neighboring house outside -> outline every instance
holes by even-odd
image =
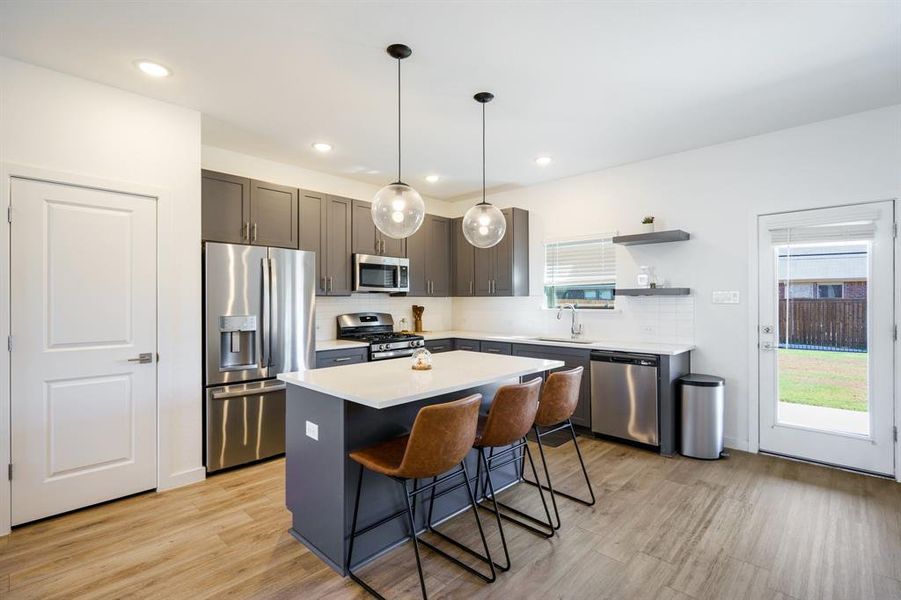
[[[782,247],[778,258],[779,282],[779,299],[785,299],[787,294],[789,299],[865,299],[867,295],[868,253],[866,244],[794,247],[788,253],[788,247]]]

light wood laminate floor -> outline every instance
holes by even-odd
[[[709,462],[663,457],[621,445],[585,438],[582,447],[599,497],[592,509],[561,500],[564,523],[558,537],[546,541],[508,525],[514,568],[487,586],[426,550],[422,553],[433,598],[641,598],[682,599],[901,598],[901,485],[893,482],[795,462],[736,452],[728,460]],[[367,598],[357,586],[335,574],[287,533],[291,518],[285,507],[282,459],[212,477],[202,483],[161,494],[149,493],[17,528],[0,542],[0,598],[187,598]],[[388,597],[418,597],[419,589],[409,543],[361,570]],[[561,488],[580,490],[571,443],[548,451]],[[505,501],[535,509],[536,488],[521,485],[504,493]],[[468,514],[446,524],[458,535],[472,539],[476,531]],[[482,513],[494,549],[499,546],[494,523]]]

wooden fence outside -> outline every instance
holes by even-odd
[[[793,299],[788,302],[784,299],[779,299],[779,343],[781,347],[833,350],[867,351],[867,299]]]

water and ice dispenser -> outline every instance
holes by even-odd
[[[241,315],[237,316],[219,316],[220,344],[220,371],[242,370],[259,367],[259,358],[257,354],[257,317],[253,315]]]

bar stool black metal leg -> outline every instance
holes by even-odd
[[[364,467],[360,464],[352,521],[351,535],[349,541],[348,554],[346,566],[347,573],[350,578],[372,595],[381,600],[386,600],[364,581],[353,573],[351,566],[358,514],[362,485]]]
[[[464,461],[461,465],[464,481],[442,492],[446,493],[455,489],[462,485],[466,486],[470,504],[482,541],[485,554],[481,554],[450,536],[436,529],[432,521],[434,502],[436,496],[435,479],[433,479],[430,497],[427,524],[427,530],[481,561],[487,563],[490,568],[490,575],[483,574],[440,549],[424,539],[419,540],[422,544],[431,550],[453,562],[462,568],[489,583],[495,581],[496,577],[495,564],[492,560],[486,537],[476,507],[475,498],[473,494],[467,468]]]
[[[538,490],[547,519],[546,522],[515,508],[496,500],[493,491],[493,485],[490,478],[491,468],[486,458],[487,481],[491,489],[491,499],[495,507],[501,507],[505,511],[499,511],[480,502],[479,507],[490,512],[496,512],[500,517],[528,530],[535,534],[545,538],[553,537],[555,532],[549,508],[544,496],[543,486],[538,486]],[[527,444],[523,440],[520,447],[529,461],[534,477],[538,479],[537,470]],[[523,522],[523,518],[547,529],[547,531]],[[519,520],[505,513],[511,513],[521,517]]]
[[[580,464],[590,496],[590,501],[586,501],[572,496],[566,495],[564,496],[581,503],[587,506],[591,506],[595,504],[596,500],[587,470],[580,449],[577,439],[576,433],[570,420],[569,427],[572,438]]]
[[[479,448],[478,453],[479,466],[484,460],[487,476],[487,485],[490,491],[490,498],[493,504],[495,518],[501,540],[505,558],[506,566],[494,563],[498,569],[505,572],[510,569],[511,563],[500,511],[496,500],[490,475],[490,469],[483,449]]]
[[[536,473],[535,482],[527,482],[547,490],[549,490],[556,520],[554,527],[555,530],[559,530],[561,523],[558,507],[556,501],[556,495],[552,483],[549,469],[541,440],[541,436],[538,426],[535,426],[534,429],[540,456],[544,470],[547,486],[541,485]]]
[[[597,502],[577,439],[577,435],[571,422],[571,420],[567,420],[564,424],[550,431],[542,433],[536,425],[534,429],[545,473],[545,478],[548,485],[540,484],[544,489],[551,492],[557,523],[555,529],[559,529],[560,525],[560,519],[555,497],[560,496],[587,506],[592,506]],[[574,444],[581,468],[589,493],[590,500],[586,500],[553,488],[549,469],[548,469],[541,438],[549,433],[553,433],[563,429],[569,429],[573,444]],[[538,482],[523,478],[524,482],[530,485],[537,486]]]
[[[410,534],[413,542],[414,550],[418,573],[420,581],[423,600],[427,600],[428,596],[426,589],[424,574],[422,568],[415,522],[412,508],[410,500],[410,494],[407,489],[406,480],[398,480],[402,488],[408,516],[410,528]]]

